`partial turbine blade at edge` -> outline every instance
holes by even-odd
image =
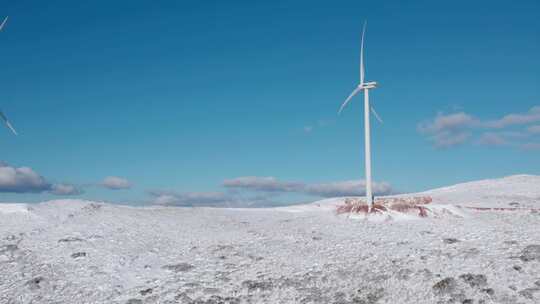
[[[352,98],[353,97],[359,92],[361,88],[359,87],[357,87],[349,96],[344,102],[341,106],[338,112],[339,115]]]
[[[2,23],[0,25],[0,31],[2,30],[7,21],[9,17],[10,16],[6,16]]]
[[[5,115],[0,111],[0,117],[4,122],[7,127],[15,134],[13,135],[18,135],[18,134],[9,121]]]
[[[382,125],[383,121],[375,110],[374,107],[371,107],[371,110],[374,115],[378,121],[379,121]]]
[[[360,63],[360,84],[364,84],[365,78],[364,56],[364,39],[367,23],[367,19],[364,23],[362,33],[361,44]]]

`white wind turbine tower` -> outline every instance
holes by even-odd
[[[370,106],[369,97],[369,89],[373,89],[377,87],[377,82],[365,82],[364,54],[364,39],[367,21],[365,22],[363,27],[361,44],[360,63],[360,82],[357,86],[341,106],[338,112],[338,115],[340,113],[353,97],[361,91],[364,91],[364,102],[365,136],[365,171],[366,193],[366,197],[368,205],[368,209],[371,210],[373,203],[372,187],[371,164],[371,152],[370,129],[370,109],[378,121],[382,123],[381,119],[374,109],[374,108]]]
[[[0,118],[11,131],[16,135],[17,135],[17,133],[7,118],[0,109]],[[0,25],[0,30],[1,32],[8,19],[8,16],[7,16]]]

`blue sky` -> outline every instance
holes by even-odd
[[[16,138],[5,128],[0,128],[0,168],[18,174],[17,183],[29,182],[20,167],[27,167],[41,177],[36,188],[0,186],[0,201],[32,202],[68,197],[119,202],[142,203],[169,196],[173,201],[199,197],[217,202],[240,196],[250,199],[289,201],[314,199],[349,189],[343,181],[363,179],[363,119],[361,98],[355,98],[340,117],[336,111],[358,81],[359,43],[362,23],[367,18],[367,78],[381,83],[369,96],[385,124],[372,123],[374,179],[399,192],[417,191],[469,180],[517,174],[540,174],[540,96],[540,3],[536,1],[454,1],[446,3],[431,1],[337,1],[273,1],[269,2],[237,1],[125,1],[92,1],[84,4],[71,1],[5,1],[0,4],[0,17],[11,16],[0,36],[0,105],[20,134]],[[69,196],[53,195],[54,184],[69,184],[81,190],[82,194]],[[106,177],[121,177],[126,184],[121,187],[107,187]]]

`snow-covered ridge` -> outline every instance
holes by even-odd
[[[536,175],[514,175],[495,179],[490,179],[461,183],[446,187],[438,188],[418,193],[401,194],[396,196],[400,197],[429,196],[433,198],[433,205],[455,205],[465,207],[509,207],[540,208],[540,176]],[[346,197],[333,198],[316,201],[307,205],[303,205],[284,207],[279,209],[297,212],[311,210],[332,210],[344,203]]]
[[[22,213],[27,213],[28,211],[27,205],[25,204],[11,203],[6,203],[4,204],[0,204],[0,214]]]
[[[488,179],[457,184],[452,186],[435,189],[419,193],[419,195],[428,195],[434,198],[434,203],[444,204],[463,205],[474,207],[507,207],[511,206],[516,207],[540,208],[540,176],[534,175],[514,175],[496,179]]]
[[[335,214],[333,206],[342,202],[344,198],[333,198],[307,205],[273,208],[187,208],[155,206],[138,207],[79,200],[58,200],[35,204],[0,204],[0,303],[115,303],[124,304],[147,303],[341,303],[516,303],[537,304],[540,297],[540,212],[476,212],[472,217],[427,217],[413,222],[402,219],[384,224],[353,220]],[[435,201],[430,208],[459,208],[445,203],[479,202],[483,204],[538,204],[536,197],[539,178],[535,176],[514,176],[500,179],[467,183],[431,191]]]

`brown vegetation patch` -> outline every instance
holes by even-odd
[[[392,198],[386,198],[376,199],[370,211],[367,204],[363,199],[353,198],[346,198],[344,205],[339,205],[336,209],[336,214],[351,213],[379,213],[390,210],[404,213],[417,212],[420,217],[428,217],[428,209],[423,206],[432,203],[432,198],[428,196],[424,197],[414,197]]]

